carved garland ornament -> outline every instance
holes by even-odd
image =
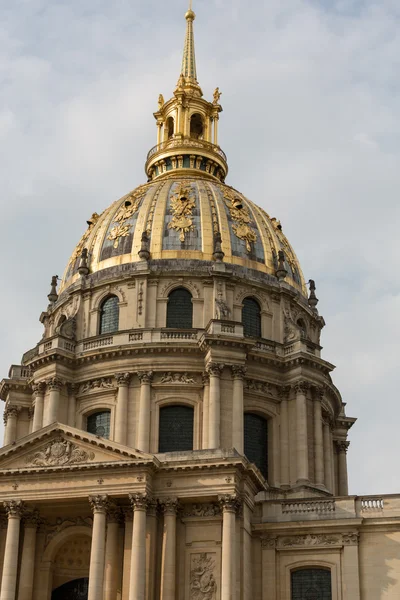
[[[189,376],[187,372],[183,373],[177,373],[167,372],[162,376],[161,380],[161,384],[172,383],[195,384],[196,382],[194,378],[190,376]]]
[[[243,203],[242,199],[236,195],[232,189],[220,186],[220,188],[223,194],[225,203],[229,210],[232,218],[236,223],[231,227],[238,238],[245,242],[247,252],[251,252],[252,249],[251,244],[257,242],[257,234],[250,226],[252,219],[248,208]]]
[[[141,186],[124,199],[123,203],[113,220],[115,225],[111,230],[107,238],[109,240],[114,242],[113,247],[117,249],[121,238],[129,236],[132,228],[131,224],[124,223],[135,214],[138,210],[142,199],[145,193],[146,186]]]
[[[328,535],[315,535],[309,534],[307,535],[286,537],[279,539],[280,546],[285,547],[313,546],[329,546],[336,545],[340,544],[342,540],[340,536]]]
[[[193,212],[196,205],[193,195],[194,195],[193,191],[189,184],[186,185],[182,184],[177,192],[172,196],[170,201],[173,217],[168,226],[169,229],[174,229],[180,233],[180,241],[184,243],[186,233],[194,230],[194,226],[192,218]]]
[[[93,452],[87,452],[73,443],[62,438],[57,438],[45,446],[45,450],[36,452],[28,456],[25,461],[27,465],[40,467],[69,465],[87,462],[94,459],[95,455]]]
[[[221,514],[221,508],[219,504],[215,502],[210,503],[206,503],[186,505],[183,510],[182,516],[183,518],[190,517],[212,517],[217,516]]]
[[[88,392],[92,390],[103,389],[114,389],[114,384],[112,378],[102,378],[100,379],[92,380],[81,384],[79,388],[79,394],[83,394]]]
[[[215,563],[211,555],[204,553],[196,555],[192,555],[192,561],[190,575],[190,600],[214,600],[217,587],[215,576]]]

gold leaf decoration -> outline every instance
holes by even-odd
[[[251,245],[257,241],[257,234],[250,226],[252,219],[248,208],[244,205],[243,201],[232,189],[220,187],[221,191],[223,192],[225,203],[229,210],[232,218],[235,223],[232,227],[233,231],[237,237],[245,242],[247,252],[251,252],[252,248]]]
[[[91,217],[87,222],[88,223],[88,227],[77,245],[71,258],[71,262],[75,262],[81,255],[83,250],[95,224],[96,224],[100,217],[97,213],[93,213]]]
[[[128,236],[130,232],[131,226],[132,225],[118,225],[112,229],[109,234],[107,239],[114,241],[114,245],[113,243],[114,248],[118,248],[119,244],[120,238]]]
[[[121,207],[115,216],[113,222],[117,224],[112,229],[106,239],[114,241],[113,245],[115,249],[118,248],[121,237],[127,237],[130,233],[132,226],[131,224],[125,224],[125,222],[135,214],[138,210],[142,199],[146,191],[146,186],[141,186],[125,197]]]
[[[193,191],[189,185],[181,184],[179,191],[174,194],[171,198],[171,206],[173,217],[168,226],[170,229],[174,229],[180,233],[180,241],[185,242],[185,234],[195,229],[192,218],[193,212],[196,205],[193,196]]]

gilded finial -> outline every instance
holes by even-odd
[[[159,110],[163,107],[165,103],[164,98],[162,94],[159,94],[158,102],[158,106]]]
[[[196,15],[195,14],[193,11],[192,6],[192,0],[189,0],[189,8],[185,15],[185,18],[188,20],[195,20]]]
[[[213,95],[213,104],[218,105],[222,94],[219,89],[219,87],[217,87],[214,92]]]

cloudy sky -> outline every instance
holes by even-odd
[[[223,93],[219,140],[230,161],[229,183],[279,218],[300,259],[306,279],[316,279],[320,311],[328,324],[323,334],[324,358],[338,366],[333,378],[347,404],[347,414],[360,418],[352,430],[349,456],[350,492],[355,494],[400,493],[399,377],[400,249],[399,235],[400,145],[400,2],[391,0],[194,0],[198,78],[209,99],[217,84]],[[7,376],[9,365],[19,363],[22,353],[35,345],[43,333],[38,317],[46,307],[51,275],[61,274],[89,216],[145,181],[143,166],[147,150],[157,142],[153,115],[160,91],[169,98],[179,75],[187,0],[1,0],[0,5],[0,100],[1,314],[0,376]]]

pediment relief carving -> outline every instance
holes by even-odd
[[[59,437],[47,444],[44,449],[30,454],[24,459],[27,466],[45,467],[48,466],[61,466],[82,463],[86,463],[94,460],[96,454],[92,451],[87,451],[77,445],[71,441]]]
[[[12,448],[6,447],[0,453],[0,471],[7,471],[16,469],[57,468],[63,467],[67,468],[72,467],[79,468],[80,465],[91,465],[95,466],[100,463],[142,462],[148,462],[152,460],[151,455],[144,454],[124,447],[120,448],[118,444],[102,438],[96,439],[91,434],[67,427],[65,433],[59,425],[54,427],[53,435],[47,433],[45,437],[38,431],[36,439],[28,438],[26,442],[22,442]]]

